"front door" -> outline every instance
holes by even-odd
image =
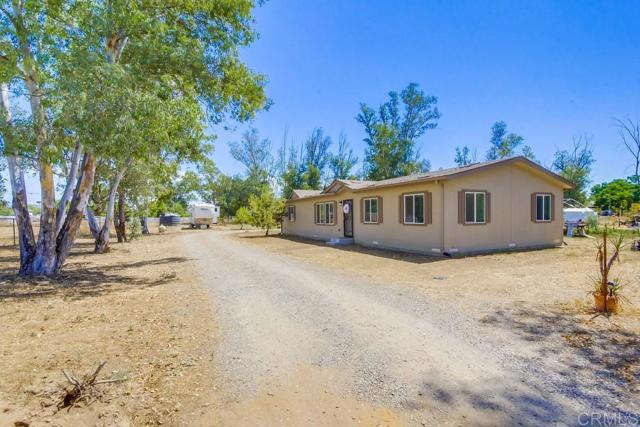
[[[353,200],[343,200],[343,223],[344,237],[353,238]]]

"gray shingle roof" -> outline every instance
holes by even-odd
[[[323,192],[320,190],[315,190],[297,189],[293,189],[293,194],[300,198],[310,197],[313,196],[319,195]]]
[[[357,191],[382,187],[399,185],[423,181],[430,181],[467,173],[486,168],[496,164],[516,162],[520,162],[532,167],[550,176],[554,179],[561,182],[569,189],[574,185],[560,176],[522,156],[515,157],[471,164],[466,166],[443,169],[405,176],[376,181],[342,180],[336,180],[322,191],[318,190],[293,190],[299,198],[312,197],[318,196],[329,193],[329,189],[336,183],[340,183],[351,190]]]

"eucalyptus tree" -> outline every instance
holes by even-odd
[[[535,156],[531,147],[527,145],[524,146],[520,149],[524,141],[524,137],[514,133],[507,133],[507,124],[503,121],[498,121],[493,124],[491,130],[490,147],[486,155],[486,160],[489,161],[506,158],[518,155],[522,155],[535,162]]]
[[[338,139],[338,149],[336,153],[331,155],[329,161],[333,179],[351,179],[355,178],[355,174],[352,171],[358,161],[358,157],[353,155],[353,151],[349,146],[349,144],[345,134],[341,132]]]
[[[466,166],[473,163],[477,162],[477,150],[474,148],[472,149],[466,145],[461,148],[456,146],[455,150],[455,155],[454,162],[460,167]]]
[[[331,156],[329,149],[332,143],[330,136],[326,135],[321,127],[315,127],[303,145],[304,155],[304,169],[303,178],[306,183],[306,187],[312,189],[321,189],[326,168],[329,163]]]
[[[411,83],[399,93],[393,91],[389,93],[389,100],[383,104],[376,110],[363,103],[360,106],[360,113],[356,116],[356,120],[363,125],[366,135],[364,140],[367,145],[364,161],[364,168],[367,178],[377,180],[390,178],[428,170],[430,166],[429,162],[420,158],[420,153],[416,146],[418,138],[424,135],[427,131],[435,128],[441,115],[437,107],[438,97],[425,94],[416,83]]]
[[[33,2],[22,0],[0,0],[0,75],[8,87],[20,87],[26,90],[31,112],[32,137],[29,144],[13,144],[24,148],[15,151],[10,145],[9,154],[33,157],[39,174],[42,205],[39,236],[36,243],[26,212],[26,196],[19,161],[11,168],[16,215],[25,219],[19,221],[21,248],[21,273],[53,275],[60,271],[75,237],[92,188],[97,160],[102,159],[110,163],[114,171],[109,197],[117,192],[117,185],[137,158],[174,150],[174,146],[148,147],[142,141],[167,141],[170,136],[189,134],[190,125],[203,118],[212,123],[218,123],[228,117],[244,121],[267,104],[263,88],[265,78],[252,72],[238,58],[238,48],[250,44],[255,38],[252,14],[255,2],[248,0],[229,2],[184,0],[175,2],[169,8],[162,2],[108,1]],[[73,192],[62,226],[57,225],[53,171],[63,147],[69,149],[68,138],[57,138],[56,135],[72,135],[73,146],[79,142],[83,154]],[[170,123],[165,133],[160,123],[177,104],[189,104],[190,119],[180,116],[181,124]],[[7,100],[3,105],[3,138],[11,140],[14,129]],[[202,139],[201,127],[194,127],[186,139],[191,142]],[[105,250],[108,233],[101,232],[95,249]],[[113,203],[108,203],[105,214],[113,215]],[[136,146],[142,153],[126,149]]]
[[[298,147],[293,141],[287,148],[286,141],[281,148],[279,155],[280,159],[279,164],[279,174],[281,190],[281,194],[283,198],[288,199],[292,194],[294,189],[309,189],[305,178],[305,171],[304,154],[302,147]]]
[[[266,138],[260,139],[257,129],[253,128],[243,133],[241,140],[229,143],[230,153],[235,160],[242,163],[246,170],[247,179],[251,182],[259,186],[267,184],[272,176],[275,164],[271,149],[271,141]]]
[[[634,174],[631,179],[637,184],[640,184],[640,122],[637,120],[633,120],[629,118],[624,120],[620,119],[616,119],[616,125],[619,131],[620,137],[625,147],[632,157],[634,170]]]
[[[565,198],[571,198],[583,203],[587,200],[586,190],[591,180],[590,176],[595,159],[593,155],[593,146],[590,137],[584,135],[574,136],[572,145],[569,149],[559,150],[555,152],[552,168],[563,177],[574,184],[574,188],[565,191]]]

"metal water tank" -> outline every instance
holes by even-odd
[[[181,223],[181,218],[179,215],[171,213],[166,213],[168,214],[162,214],[159,218],[160,225],[169,226],[179,226]]]

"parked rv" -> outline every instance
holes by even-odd
[[[205,225],[208,229],[213,224],[217,224],[220,211],[219,210],[219,206],[212,204],[199,203],[190,205],[189,209],[190,217],[190,224],[191,228],[201,228]]]

